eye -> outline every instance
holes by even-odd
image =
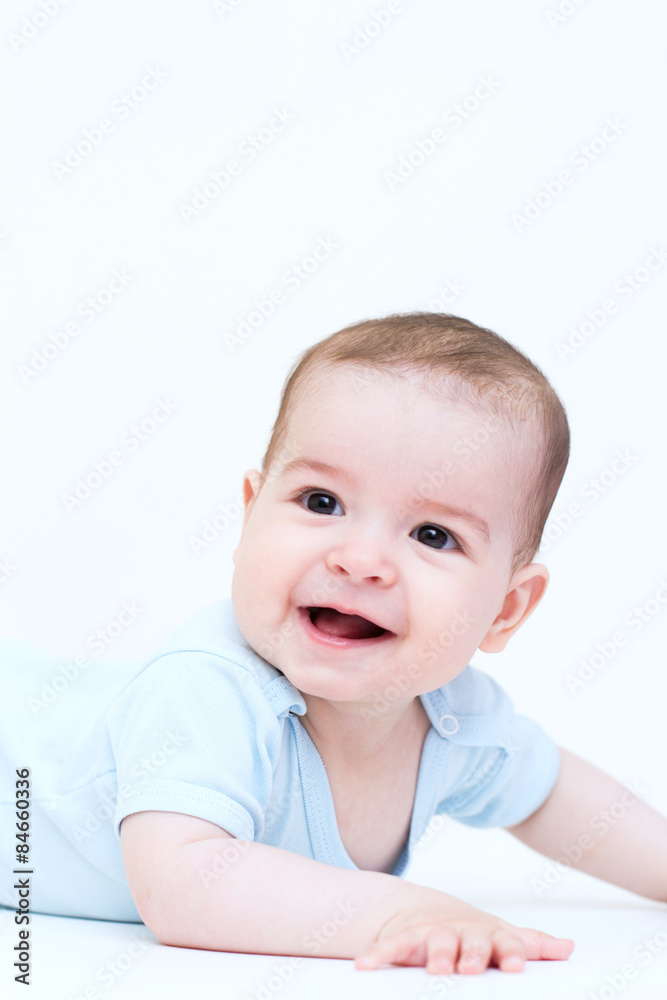
[[[410,537],[417,533],[417,540],[437,550],[458,551],[465,551],[464,547],[451,532],[434,525],[426,524],[418,527],[411,533]],[[306,500],[305,507],[311,512],[330,515],[335,513],[336,506],[343,510],[335,495],[311,487],[301,491],[293,498],[303,507]]]
[[[300,503],[306,498],[309,498],[306,505],[308,510],[318,513],[329,514],[334,513],[334,508],[336,504],[340,505],[335,497],[331,494],[324,492],[311,489],[306,489],[299,493],[295,499]]]
[[[433,525],[426,524],[415,529],[411,536],[416,532],[418,536],[417,540],[423,542],[429,546],[441,550],[445,549],[447,540],[453,543],[453,546],[447,547],[449,551],[463,548],[453,534],[446,530]]]

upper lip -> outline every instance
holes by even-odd
[[[374,615],[368,614],[363,610],[333,603],[329,603],[324,605],[308,605],[304,606],[306,609],[314,607],[324,607],[331,608],[341,613],[351,615],[356,615],[364,618],[384,630],[395,634],[393,629],[389,628],[388,624],[385,624]]]

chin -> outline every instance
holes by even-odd
[[[301,694],[334,702],[355,702],[360,701],[372,703],[375,697],[375,691],[356,690],[351,687],[348,678],[335,677],[327,678],[325,672],[327,668],[315,666],[315,671],[322,671],[315,677],[310,668],[304,671],[294,670],[280,671],[294,685]]]

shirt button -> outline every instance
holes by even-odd
[[[459,729],[459,724],[457,719],[452,714],[445,714],[439,718],[439,729],[442,736],[451,736],[457,733]]]

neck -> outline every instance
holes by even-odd
[[[357,769],[364,766],[371,768],[380,763],[386,764],[388,755],[400,757],[405,747],[413,742],[416,737],[423,741],[431,723],[419,698],[414,699],[400,712],[378,714],[376,718],[360,717],[358,713],[347,712],[336,703],[302,693],[307,709],[307,715],[301,716],[300,721],[323,758],[334,759]]]

